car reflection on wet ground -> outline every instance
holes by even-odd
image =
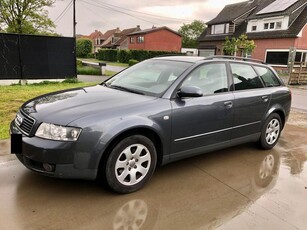
[[[126,195],[119,195],[109,192],[92,182],[86,181],[63,180],[50,178],[28,171],[17,160],[0,161],[0,229],[140,229],[288,229],[307,229],[307,188],[307,153],[306,130],[288,124],[278,144],[274,149],[267,151],[258,150],[253,143],[207,154],[178,162],[159,168],[147,186],[143,189],[135,193]]]

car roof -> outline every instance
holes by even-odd
[[[153,58],[153,59],[160,60],[178,61],[185,62],[195,63],[203,61],[205,62],[216,61],[229,61],[241,63],[255,64],[262,65],[266,65],[266,66],[268,65],[261,60],[246,58],[242,57],[226,56],[222,56],[216,55],[214,56],[207,57],[193,56],[166,56]]]
[[[152,59],[166,60],[175,61],[179,61],[195,63],[199,61],[204,60],[204,57],[194,56],[165,56],[161,57],[157,57]]]

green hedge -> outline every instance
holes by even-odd
[[[129,50],[119,50],[117,54],[117,60],[121,63],[129,63],[129,61],[131,58],[131,54]]]
[[[129,66],[132,66],[138,63],[139,61],[132,59],[130,59],[129,62]]]
[[[80,38],[82,39],[77,39],[76,44],[76,56],[78,57],[82,57],[84,58],[88,56],[92,51],[92,46],[93,48],[92,41],[88,39]]]
[[[118,50],[112,49],[100,49],[97,54],[97,59],[100,60],[108,61],[113,62],[117,62],[117,54]]]
[[[105,61],[117,62],[124,63],[129,63],[129,60],[133,59],[134,60],[141,61],[155,57],[159,56],[170,55],[181,55],[179,56],[185,55],[185,54],[178,52],[157,51],[136,50],[126,50],[106,49],[100,49],[97,54],[97,59]]]

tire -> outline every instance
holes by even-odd
[[[267,118],[262,128],[261,132],[261,136],[258,142],[258,144],[260,148],[268,150],[268,149],[272,149],[277,143],[281,133],[283,124],[282,125],[281,119],[279,115],[275,113],[273,113]]]
[[[106,162],[105,169],[105,176],[106,182],[109,188],[115,192],[124,194],[129,193],[136,191],[140,189],[149,181],[153,174],[156,166],[157,159],[157,155],[155,147],[152,141],[144,136],[138,135],[134,135],[125,138],[118,143],[113,149],[110,154]]]

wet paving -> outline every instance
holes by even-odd
[[[0,229],[114,229],[118,230],[123,229],[135,230],[140,229],[266,229],[307,229],[307,146],[306,129],[288,125],[284,131],[279,143],[273,150],[265,151],[257,149],[254,144],[248,144],[215,152],[173,163],[157,169],[150,183],[142,190],[132,194],[122,195],[111,193],[90,181],[67,180],[55,179],[39,175],[26,169],[17,161],[10,157],[0,161]]]

